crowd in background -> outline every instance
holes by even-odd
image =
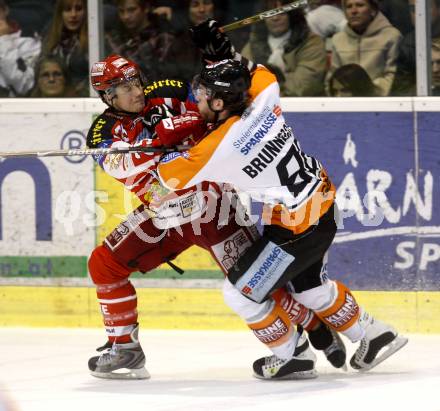
[[[278,78],[282,96],[408,96],[416,95],[415,10],[415,0],[310,0],[308,10],[299,9],[232,32],[230,36],[235,48],[245,56],[270,68]],[[0,97],[85,97],[89,95],[88,60],[87,0],[0,0]],[[105,55],[116,53],[135,60],[140,66],[148,81],[172,77],[190,81],[201,68],[201,56],[192,44],[188,28],[213,17],[223,25],[287,3],[291,0],[103,0]],[[432,95],[440,95],[440,0],[432,0],[431,20],[432,48]]]

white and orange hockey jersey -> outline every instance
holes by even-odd
[[[196,145],[188,150],[180,153],[173,153],[163,156],[157,169],[162,184],[173,189],[183,189],[205,181],[227,183],[250,195],[253,200],[264,202],[263,221],[267,224],[276,224],[290,229],[295,233],[301,233],[318,221],[334,202],[335,189],[320,162],[314,158],[303,153],[289,126],[285,122],[280,106],[280,97],[279,86],[274,75],[264,66],[259,65],[252,74],[251,87],[249,91],[251,103],[242,116],[233,116],[222,122]]]

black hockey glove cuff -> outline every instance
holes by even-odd
[[[204,60],[213,61],[213,62],[233,58],[235,53],[235,50],[226,34],[221,31],[219,23],[213,19],[209,19],[204,22],[190,29],[190,33],[194,43],[202,52]]]

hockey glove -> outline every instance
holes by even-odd
[[[171,111],[171,110],[168,106],[164,104],[159,105],[155,106],[149,110],[146,114],[144,118],[144,123],[152,138],[156,137],[156,133],[155,128],[160,122],[162,120],[166,118],[172,117],[175,113]]]
[[[156,144],[168,147],[183,143],[190,138],[193,144],[200,140],[204,135],[207,129],[207,125],[198,112],[190,111],[183,114],[162,120],[156,127],[156,138],[153,144],[156,145]]]
[[[226,34],[221,31],[219,23],[213,19],[209,19],[204,22],[190,29],[190,33],[192,37],[194,44],[202,51],[203,59],[212,62],[214,62],[226,59],[233,59],[235,52],[235,50]]]

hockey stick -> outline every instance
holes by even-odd
[[[0,158],[11,158],[34,157],[46,157],[69,156],[99,155],[116,154],[121,154],[141,152],[148,153],[168,153],[188,149],[188,146],[179,145],[174,147],[143,147],[111,148],[102,148],[90,149],[86,148],[82,149],[57,150],[39,151],[6,152],[0,152]]]
[[[291,3],[286,4],[280,7],[269,10],[247,18],[243,19],[221,27],[222,32],[226,32],[231,31],[266,19],[280,14],[286,13],[295,9],[302,7],[306,7],[308,4],[307,0],[298,0]]]

